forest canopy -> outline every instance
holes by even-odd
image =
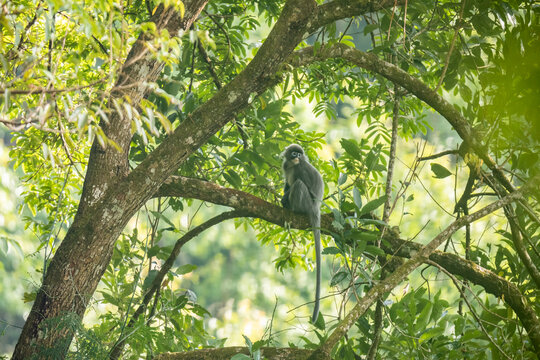
[[[3,72],[0,82],[1,163],[0,270],[0,351],[13,359],[408,359],[540,359],[540,160],[540,33],[539,6],[533,1],[300,0],[278,1],[137,0],[131,1],[7,0],[0,9],[0,60]],[[283,208],[282,150],[291,143],[300,144],[325,181],[321,221],[323,250],[321,315],[313,325],[309,320],[315,285],[313,236],[307,216]]]

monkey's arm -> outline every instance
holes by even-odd
[[[286,181],[284,189],[284,194],[281,200],[281,203],[284,208],[290,208],[289,195],[290,187],[288,183]]]

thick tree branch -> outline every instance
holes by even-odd
[[[158,360],[228,360],[237,354],[242,354],[249,355],[249,349],[246,347],[227,347],[223,348],[202,349],[188,352],[164,353],[158,355],[153,359]],[[305,360],[312,352],[312,350],[293,348],[285,348],[263,347],[261,350],[261,358],[276,360]]]
[[[319,6],[319,9],[313,21],[309,24],[308,31],[310,33],[321,27],[332,23],[339,20],[367,14],[367,13],[379,11],[383,9],[405,4],[405,0],[399,0],[365,1],[335,0],[323,4]]]
[[[221,186],[217,184],[198,179],[179,176],[173,176],[166,181],[154,195],[154,197],[162,197],[167,196],[197,199],[251,213],[251,217],[258,218],[280,226],[284,226],[285,222],[292,222],[292,227],[300,229],[306,229],[310,227],[309,220],[305,216],[294,213],[275,204],[270,203],[254,195],[238,190]],[[326,215],[321,221],[321,227],[331,230],[331,223],[333,219]]]
[[[170,196],[197,199],[220,205],[227,206],[250,213],[252,217],[261,219],[280,226],[284,225],[285,219],[293,228],[304,229],[309,228],[309,222],[307,217],[293,213],[274,204],[265,201],[253,195],[234,189],[228,188],[202,180],[176,176],[171,178],[156,192],[155,196]],[[505,301],[516,313],[528,333],[532,344],[540,344],[540,323],[534,311],[529,305],[527,300],[520,292],[516,285],[471,261],[463,259],[456,255],[439,251],[434,251],[429,258],[453,274],[458,275],[474,284],[481,286],[489,293]],[[407,258],[411,258],[421,250],[422,246],[416,243],[397,238],[389,232],[384,238],[383,249],[387,254]],[[329,214],[323,214],[321,218],[321,228],[333,231],[339,231],[332,227],[333,217]],[[533,179],[532,183],[540,181],[540,177]],[[464,217],[463,219],[470,219],[470,217]]]

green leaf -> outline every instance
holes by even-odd
[[[378,163],[379,161],[381,148],[383,147],[379,144],[378,144],[370,150],[370,151],[366,157],[365,163],[367,171],[370,172],[373,170]]]
[[[329,255],[333,255],[340,254],[341,252],[341,250],[339,248],[335,247],[326,247],[322,250],[322,254]]]
[[[320,311],[319,314],[315,323],[315,327],[321,330],[324,330],[325,328],[325,322],[323,314]],[[317,334],[318,336],[318,333]]]
[[[143,287],[142,285],[143,290],[146,290],[150,288],[155,278],[159,272],[158,270],[150,270],[148,273],[148,274],[143,283]]]
[[[253,351],[257,351],[264,346],[267,342],[263,340],[259,340],[254,343],[253,342],[252,349]]]
[[[102,292],[103,297],[106,302],[112,305],[118,306],[119,303],[117,298],[113,297],[111,294],[104,292]]]
[[[347,153],[352,157],[357,160],[361,161],[363,159],[360,147],[358,145],[355,141],[348,139],[341,139],[340,143],[342,147],[345,151]]]
[[[379,26],[378,24],[368,24],[364,27],[363,32],[363,34],[366,35],[371,32],[372,32],[380,27]]]
[[[363,215],[371,212],[378,208],[385,203],[386,199],[386,195],[368,202],[361,210],[360,215]]]
[[[443,328],[435,327],[437,328],[432,328],[428,329],[424,332],[422,334],[419,339],[419,343],[421,344],[426,341],[434,337],[437,337],[443,334],[444,330]]]
[[[180,296],[178,296],[175,301],[175,306],[177,309],[181,309],[185,307],[185,306],[188,302],[188,297],[184,295]]]
[[[388,225],[387,223],[381,220],[375,219],[359,219],[362,224],[369,225],[375,225],[384,226]]]
[[[361,209],[362,207],[362,202],[360,190],[358,188],[354,187],[353,190],[353,200],[358,209]]]
[[[352,238],[358,241],[371,242],[376,241],[379,237],[380,236],[378,232],[374,232],[362,230],[355,230],[352,234]]]
[[[432,172],[436,175],[433,177],[441,179],[444,178],[445,178],[453,174],[447,169],[443,166],[439,164],[435,163],[431,163],[431,168]]]
[[[191,264],[186,264],[178,267],[175,272],[180,275],[183,275],[191,272],[198,268],[196,267],[198,266]]]
[[[0,237],[0,251],[3,255],[7,255],[8,249],[8,243],[7,238],[3,237]]]
[[[367,242],[365,241],[358,241],[352,255],[354,258],[358,258],[362,257],[363,254],[367,245]]]
[[[270,182],[269,179],[263,176],[259,175],[258,174],[255,178],[254,184],[258,186],[266,185]]]
[[[341,42],[342,43],[349,46],[353,48],[355,47],[355,45],[353,41],[353,37],[349,35],[346,35],[342,37]]]
[[[150,213],[155,217],[162,220],[172,227],[175,228],[176,228],[173,222],[166,217],[163,213],[151,210],[150,209]]]
[[[330,282],[330,286],[332,287],[335,286],[340,283],[347,278],[348,274],[349,273],[344,270],[341,270],[336,273],[333,276]]]
[[[245,341],[245,342],[249,349],[250,353],[252,352],[252,347],[253,345],[251,340],[246,335],[242,335]]]
[[[223,175],[226,181],[234,187],[237,188],[241,187],[242,181],[239,175],[234,171],[228,171],[225,173],[223,173]]]
[[[385,252],[380,248],[376,246],[372,245],[367,245],[365,251],[366,252],[373,255],[378,256],[384,256],[385,254]]]
[[[347,178],[347,174],[346,173],[342,173],[339,175],[338,182],[338,186],[340,186],[344,184],[346,182]]]
[[[147,255],[150,259],[150,257],[154,257],[156,255],[160,252],[161,248],[159,245],[156,245],[154,246],[148,250]]]
[[[426,328],[430,320],[433,307],[432,303],[428,302],[417,317],[416,322],[416,326],[415,326],[418,331],[420,331]]]

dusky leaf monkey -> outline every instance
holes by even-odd
[[[321,251],[320,228],[320,208],[324,191],[324,185],[322,177],[315,167],[310,164],[301,146],[296,144],[292,144],[285,148],[281,155],[283,159],[283,169],[285,181],[284,195],[281,201],[283,207],[287,208],[295,212],[305,214],[309,217],[314,237],[316,254],[316,283],[315,304],[311,322],[315,323],[318,317],[319,310],[321,275]]]

